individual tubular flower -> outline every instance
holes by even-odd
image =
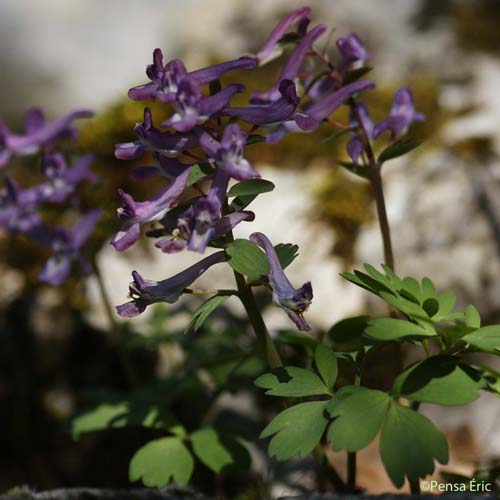
[[[25,233],[31,230],[35,227],[41,224],[42,220],[37,210],[38,207],[39,195],[37,188],[31,188],[25,189],[21,188],[17,182],[8,176],[5,176],[5,187],[2,193],[0,193],[0,226],[11,232],[20,232]]]
[[[200,145],[210,159],[214,160],[219,167],[224,169],[232,178],[239,180],[245,180],[260,177],[260,175],[248,161],[243,157],[244,147],[247,140],[248,134],[236,124],[232,123],[225,127],[221,142],[216,141],[209,133],[202,131],[199,136],[200,138]]]
[[[225,108],[222,112],[223,115],[237,117],[246,122],[256,125],[279,124],[286,121],[294,121],[301,130],[309,130],[315,126],[317,122],[310,120],[309,116],[302,113],[296,112],[300,99],[297,95],[294,82],[287,80],[283,80],[279,86],[279,90],[281,97],[268,105],[258,105],[246,107],[231,107]]]
[[[120,230],[112,239],[111,244],[119,251],[124,251],[136,242],[140,236],[140,228],[142,224],[154,221],[161,220],[184,190],[186,185],[187,178],[191,169],[189,167],[169,184],[152,198],[146,201],[141,202],[137,202],[128,194],[119,189],[119,194],[122,205],[117,211],[119,216],[124,222]]]
[[[63,155],[59,153],[46,153],[42,160],[42,172],[47,180],[36,188],[39,194],[39,202],[61,203],[71,194],[74,192],[78,184],[86,180],[93,181],[98,177],[89,170],[94,158],[93,154],[86,154],[79,158],[72,167],[69,168]]]
[[[52,285],[57,286],[61,285],[67,278],[71,271],[72,264],[77,261],[83,269],[86,276],[92,272],[91,266],[87,259],[81,253],[81,249],[90,236],[101,214],[101,210],[97,209],[89,212],[81,217],[80,221],[71,229],[60,227],[54,228],[49,234],[47,238],[54,254],[47,261],[43,267],[39,275],[39,279]]]
[[[282,80],[295,80],[307,54],[312,45],[327,29],[325,25],[318,25],[306,34],[298,44],[281,72],[276,85],[267,92],[257,92],[253,94],[250,100],[251,104],[269,104],[280,97],[279,85]]]
[[[75,119],[92,117],[93,113],[89,110],[76,110],[53,121],[47,123],[42,112],[36,108],[29,111],[26,115],[25,121],[26,135],[12,133],[3,122],[0,122],[0,166],[4,166],[10,159],[14,155],[26,155],[33,154],[39,151],[40,147],[44,146],[65,135],[72,135],[74,132],[70,125]]]
[[[389,117],[376,124],[373,131],[374,138],[378,138],[383,132],[388,131],[394,136],[406,133],[406,132],[413,121],[425,121],[425,116],[421,113],[417,113],[415,110],[413,96],[411,90],[405,87],[399,89],[395,94],[391,111]]]
[[[336,43],[338,49],[341,55],[341,58],[336,68],[340,73],[344,73],[353,63],[363,63],[372,58],[373,57],[371,53],[367,51],[362,41],[356,33],[351,33],[346,36],[339,38]]]
[[[260,66],[280,56],[282,52],[279,42],[295,22],[307,19],[311,11],[310,7],[302,7],[295,10],[288,15],[277,24],[270,34],[263,47],[256,55],[257,60]]]
[[[224,109],[235,94],[243,92],[244,86],[237,84],[233,84],[229,85],[217,93],[208,97],[204,97],[197,85],[188,79],[184,79],[180,84],[175,100],[172,104],[176,112],[173,116],[161,124],[161,126],[168,127],[172,127],[179,132],[187,132],[193,129],[197,125],[201,124]]]
[[[375,84],[369,80],[360,80],[345,86],[314,103],[310,104],[302,111],[298,111],[293,115],[293,119],[284,121],[274,130],[266,135],[266,142],[273,144],[279,142],[287,133],[294,132],[308,132],[317,128],[319,124],[344,103],[355,94],[375,87]]]
[[[196,85],[200,86],[218,79],[226,73],[233,70],[242,69],[254,69],[257,64],[253,58],[249,57],[242,57],[238,59],[218,64],[187,73],[183,63],[176,58],[163,66],[163,55],[161,49],[156,48],[153,53],[153,63],[146,68],[146,73],[152,82],[135,87],[129,90],[128,96],[134,100],[140,101],[148,99],[157,99],[164,103],[170,103],[174,102],[181,83],[183,79],[188,78]]]
[[[155,246],[160,249],[165,253],[176,253],[185,249],[191,236],[191,229],[190,225],[193,215],[192,207],[176,217],[172,222],[169,229],[171,234],[155,242]],[[241,222],[246,221],[253,221],[256,215],[250,211],[242,211],[232,213],[221,217],[215,224],[212,239],[217,239],[225,235]]]
[[[269,271],[268,278],[273,291],[273,302],[279,307],[283,308],[289,317],[296,325],[300,331],[311,331],[310,327],[303,317],[303,313],[308,309],[313,297],[312,287],[310,282],[306,282],[298,289],[294,288],[286,276],[281,265],[275,250],[269,239],[262,233],[257,232],[250,235],[250,240],[261,247],[262,247],[269,261]]]
[[[192,134],[184,134],[167,132],[163,132],[153,126],[152,114],[150,108],[145,108],[144,113],[144,120],[142,124],[136,124],[134,131],[138,139],[132,142],[116,144],[115,149],[115,157],[122,160],[136,159],[142,156],[147,150],[156,152],[168,157],[177,157],[182,151],[198,146],[197,138]]]
[[[350,120],[352,127],[362,127],[368,140],[372,139],[374,126],[366,106],[360,102],[356,102],[351,109]],[[347,143],[347,151],[354,164],[357,164],[360,156],[364,149],[364,139],[358,132],[354,132],[352,139]]]
[[[189,224],[191,231],[187,247],[190,251],[204,252],[208,244],[214,237],[216,224],[220,220],[222,207],[226,194],[229,177],[228,173],[222,169],[218,169],[208,193],[206,197],[200,198],[193,207],[192,217]]]
[[[189,286],[200,276],[212,266],[218,263],[226,261],[225,252],[219,251],[203,259],[197,263],[174,276],[170,278],[160,281],[149,280],[145,279],[135,270],[132,274],[133,280],[129,286],[129,292],[132,300],[116,307],[117,312],[120,316],[128,318],[134,317],[142,313],[149,305],[159,302],[173,303],[177,301],[185,288]]]

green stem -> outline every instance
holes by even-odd
[[[412,495],[421,495],[420,482],[418,478],[416,479],[409,479],[410,490]]]
[[[347,488],[349,492],[356,492],[356,468],[357,456],[356,452],[348,452],[347,457]]]
[[[117,348],[117,354],[129,387],[133,388],[137,386],[137,379],[133,365],[128,354],[123,345],[122,338],[122,331],[121,326],[116,319],[114,310],[105,286],[103,278],[99,267],[95,258],[93,260],[93,268],[100,292],[106,315],[110,325],[111,341]]]

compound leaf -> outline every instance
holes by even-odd
[[[420,326],[408,321],[392,318],[378,318],[368,321],[368,326],[365,331],[368,336],[379,341],[396,341],[420,339],[428,337],[436,336],[436,333],[425,329]]]
[[[462,340],[466,342],[471,346],[483,352],[500,355],[500,325],[493,325],[480,328],[477,330],[462,337]]]
[[[192,331],[198,331],[199,329],[210,315],[227,300],[231,296],[227,295],[218,295],[211,297],[207,300],[194,312],[192,317],[184,333],[186,334]]]
[[[233,458],[230,452],[221,441],[220,436],[214,428],[210,427],[206,427],[196,431],[191,434],[191,441],[193,446],[193,450],[196,456],[209,468],[216,473],[219,473],[225,467],[233,462]]]
[[[337,357],[331,349],[324,345],[319,345],[315,351],[315,361],[316,367],[322,378],[325,384],[330,390],[333,389],[338,373],[338,368]]]

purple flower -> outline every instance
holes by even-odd
[[[376,124],[373,131],[374,138],[378,138],[383,132],[388,131],[394,136],[406,133],[410,125],[414,121],[424,121],[425,119],[424,114],[415,112],[413,97],[411,90],[405,87],[399,89],[395,95],[392,108],[389,117]]]
[[[170,158],[160,154],[156,153],[153,155],[158,163],[154,165],[142,166],[132,169],[129,175],[130,178],[137,181],[142,181],[158,175],[170,178],[177,177],[189,167],[193,166],[193,164],[185,164],[175,158]]]
[[[282,50],[278,43],[288,30],[295,22],[306,19],[311,10],[309,7],[301,7],[292,12],[278,23],[272,31],[261,50],[255,55],[258,61],[260,66],[272,60],[282,54]]]
[[[264,234],[257,232],[250,235],[250,240],[261,247],[262,247],[268,259],[270,268],[268,278],[273,291],[273,301],[279,307],[283,308],[289,317],[296,325],[299,330],[304,331],[311,331],[310,327],[303,317],[303,313],[308,309],[313,297],[311,283],[307,282],[298,289],[294,288],[286,276],[283,270],[275,250],[271,242]]]
[[[97,177],[89,169],[95,157],[91,154],[87,154],[79,158],[72,167],[69,168],[63,155],[59,153],[46,153],[42,160],[42,172],[47,180],[36,188],[39,194],[39,202],[44,202],[61,203],[71,194],[75,191],[77,185],[85,180],[95,181]]]
[[[243,180],[260,177],[260,175],[248,161],[243,157],[244,147],[247,140],[248,134],[244,131],[236,124],[233,123],[226,126],[223,133],[221,142],[216,141],[209,133],[203,131],[200,135],[200,146],[217,164],[221,168],[225,169],[232,178],[239,180]]]
[[[121,208],[118,209],[118,215],[124,222],[120,230],[112,239],[111,244],[120,252],[126,250],[138,240],[140,236],[140,226],[144,223],[161,220],[184,190],[186,185],[187,178],[191,169],[187,169],[153,197],[147,201],[137,202],[128,194],[119,189],[119,194],[122,204]]]
[[[343,73],[354,63],[363,63],[373,57],[371,53],[367,52],[362,41],[356,33],[351,33],[346,36],[339,38],[336,43],[341,56],[341,58],[337,66],[337,70],[341,73]]]
[[[280,81],[279,91],[282,96],[268,105],[258,105],[246,107],[229,107],[224,109],[222,115],[237,117],[246,122],[256,125],[278,124],[290,120],[294,121],[303,130],[308,130],[316,124],[310,120],[308,116],[301,113],[295,113],[300,100],[296,93],[295,84],[289,80]]]
[[[76,110],[51,122],[47,123],[42,112],[37,109],[32,109],[27,113],[25,121],[26,134],[22,135],[12,133],[4,123],[0,122],[0,166],[5,165],[13,155],[27,155],[37,153],[40,147],[51,143],[56,139],[68,134],[72,135],[73,131],[70,126],[75,119],[92,117],[93,113],[89,110]]]
[[[191,236],[191,222],[193,219],[193,209],[192,207],[174,219],[170,227],[171,234],[157,241],[154,245],[165,253],[176,253],[185,249]],[[232,213],[221,217],[215,224],[212,239],[217,239],[225,235],[241,222],[246,221],[253,221],[256,215],[250,211],[242,211]]]
[[[82,216],[74,228],[70,229],[59,227],[55,227],[49,234],[48,238],[53,254],[47,261],[43,267],[39,275],[40,280],[55,286],[59,286],[66,280],[70,273],[73,262],[79,262],[86,274],[90,274],[91,270],[90,264],[87,260],[81,253],[81,249],[90,236],[101,214],[101,209],[95,209]]]
[[[163,132],[154,127],[151,112],[149,108],[145,108],[144,113],[144,123],[136,125],[134,130],[138,140],[132,142],[116,144],[115,149],[115,154],[116,158],[124,160],[136,159],[142,156],[146,150],[157,152],[168,157],[173,157],[178,156],[182,151],[198,146],[197,138],[191,134],[184,134],[167,132]]]
[[[159,302],[173,303],[177,301],[184,289],[190,285],[200,276],[213,265],[226,261],[225,252],[219,251],[203,259],[197,263],[174,276],[170,278],[160,281],[149,280],[145,279],[136,271],[132,272],[133,281],[129,286],[130,296],[133,300],[116,307],[117,312],[120,316],[128,318],[134,317],[142,313],[148,305]]]
[[[26,233],[41,224],[42,220],[37,210],[38,208],[37,204],[39,200],[39,196],[36,188],[23,189],[11,177],[5,176],[5,187],[2,193],[0,193],[0,226],[9,231]]]
[[[322,120],[325,119],[336,110],[344,103],[355,94],[375,87],[375,83],[370,80],[358,80],[335,91],[331,94],[310,105],[305,109],[305,113],[318,123]]]
[[[163,66],[163,55],[160,49],[156,48],[153,53],[153,63],[146,68],[146,73],[152,82],[130,89],[128,94],[130,98],[138,101],[149,99],[157,99],[164,103],[170,103],[174,102],[181,82],[186,78],[193,82],[195,85],[200,86],[218,79],[226,73],[233,70],[240,69],[254,69],[257,64],[253,58],[249,57],[242,57],[238,59],[218,64],[188,73],[185,68],[183,63],[176,58]]]
[[[166,127],[171,127],[180,132],[186,132],[203,123],[209,118],[223,110],[229,103],[233,96],[237,93],[243,92],[244,88],[242,85],[234,84],[229,85],[217,93],[208,97],[204,97],[197,85],[188,79],[184,79],[180,84],[175,100],[172,104],[176,112],[173,116],[160,125]]]
[[[226,193],[229,177],[228,173],[222,169],[218,169],[207,196],[197,201],[193,208],[193,212],[190,224],[191,233],[188,244],[188,249],[192,251],[196,251],[200,253],[204,252],[208,244],[213,238],[215,234],[215,226],[221,217],[221,212]]]
[[[360,102],[356,102],[351,110],[350,119],[352,127],[361,126],[364,130],[369,141],[373,137],[374,124],[365,105]],[[364,142],[362,136],[357,133],[354,133],[352,138],[347,145],[347,151],[354,164],[357,164],[360,156],[364,149]],[[358,121],[358,115],[361,122],[360,124]]]
[[[294,80],[296,77],[312,44],[326,31],[326,25],[319,25],[314,28],[305,35],[293,52],[283,69],[278,79],[278,83],[273,88],[266,92],[257,92],[253,94],[250,100],[251,104],[269,104],[280,97],[279,83],[284,80]]]

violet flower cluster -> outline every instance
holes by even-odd
[[[153,223],[162,228],[150,232],[161,238],[154,245],[164,253],[174,253],[186,250],[203,254],[211,247],[223,248],[232,242],[232,229],[241,222],[254,220],[254,214],[228,203],[228,188],[231,182],[260,178],[260,174],[245,156],[247,147],[256,142],[253,138],[276,144],[288,133],[308,133],[329,122],[330,115],[344,104],[357,105],[369,137],[375,139],[385,131],[395,134],[402,133],[412,121],[423,117],[413,111],[411,95],[407,89],[398,91],[390,117],[373,127],[364,106],[354,100],[362,93],[375,87],[372,80],[353,78],[355,70],[372,57],[356,34],[352,33],[337,40],[337,61],[334,65],[327,54],[316,49],[314,45],[326,31],[326,25],[320,24],[310,28],[310,7],[302,7],[292,12],[275,26],[261,50],[256,53],[194,71],[188,71],[182,61],[175,59],[165,63],[161,49],[154,49],[152,63],[145,69],[149,82],[129,90],[128,96],[135,101],[157,100],[171,107],[172,113],[167,120],[155,126],[150,108],[145,107],[143,122],[135,126],[136,141],[116,145],[115,156],[124,160],[141,158],[147,151],[155,164],[136,168],[130,174],[137,181],[154,176],[165,177],[165,185],[150,199],[138,202],[128,193],[119,190],[121,205],[117,212],[123,224],[111,242],[118,251],[125,251],[139,240],[142,228]],[[212,266],[227,261],[224,251],[217,251],[177,275],[161,281],[146,280],[134,270],[130,291],[131,301],[116,308],[123,317],[133,317],[143,312],[148,305],[157,302],[173,303],[194,280]],[[296,289],[286,277],[272,243],[262,233],[254,233],[249,240],[263,249],[269,261],[269,272],[263,282],[272,288],[274,303],[284,309],[299,330],[311,329],[303,317],[313,297],[311,284],[307,283]],[[291,41],[294,46],[272,87],[251,93],[245,106],[232,106],[233,97],[246,91],[243,84],[221,85],[221,78],[231,72],[257,71],[260,66],[281,55],[284,46]],[[357,132],[353,132],[348,152],[356,162],[365,144]]]
[[[42,182],[34,186],[25,187],[6,174],[4,188],[0,193],[0,226],[12,234],[22,234],[51,250],[52,254],[43,267],[39,275],[40,280],[56,286],[62,284],[70,274],[73,263],[79,263],[86,275],[91,272],[90,264],[81,251],[91,233],[100,215],[100,210],[92,210],[82,215],[72,228],[57,226],[50,227],[45,223],[42,213],[44,207],[70,203],[73,207],[78,208],[77,188],[84,181],[95,181],[96,177],[90,169],[94,157],[89,154],[80,157],[70,164],[64,154],[56,150],[56,143],[61,139],[76,139],[76,131],[72,126],[73,121],[80,118],[87,118],[93,115],[89,110],[76,110],[51,122],[47,122],[42,112],[35,108],[28,111],[25,118],[25,132],[21,134],[12,133],[4,123],[0,121],[0,167],[6,167],[13,157],[39,154]]]

